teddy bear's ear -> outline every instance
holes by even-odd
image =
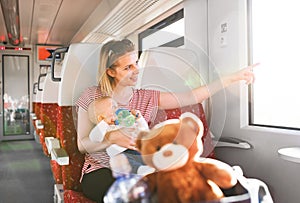
[[[136,143],[136,148],[140,150],[141,150],[142,145],[142,141],[141,141],[148,133],[148,131],[140,131],[137,138]]]
[[[183,113],[180,117],[180,118],[182,122],[187,124],[192,128],[193,128],[198,135],[198,138],[201,138],[203,135],[203,131],[204,129],[202,121],[194,114],[189,112],[187,112]]]

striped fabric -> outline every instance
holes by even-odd
[[[133,90],[133,96],[130,101],[128,106],[121,106],[131,109],[135,109],[140,110],[146,121],[150,123],[150,122],[154,121],[157,113],[158,107],[159,96],[160,92],[155,90],[147,90],[141,89],[139,90]],[[109,168],[109,157],[106,152],[98,152],[85,155],[85,160],[84,164],[82,168],[82,174],[89,173],[100,168],[107,167]],[[77,111],[79,107],[80,107],[87,111],[89,104],[94,100],[104,95],[100,91],[100,87],[94,86],[86,89],[76,103]]]

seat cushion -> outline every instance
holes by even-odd
[[[91,200],[84,196],[85,195],[81,192],[79,192],[71,190],[65,190],[64,193],[64,203],[95,203],[95,202]]]

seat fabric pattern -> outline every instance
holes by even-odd
[[[77,133],[75,125],[76,121],[73,115],[73,106],[58,106],[57,119],[57,134],[60,140],[61,147],[65,149],[69,156],[69,165],[62,166],[62,177],[64,189],[64,202],[74,203],[75,202],[91,203],[94,202],[90,200],[83,195],[79,180],[80,180],[81,172],[84,160],[84,155],[79,152],[77,145]]]
[[[41,106],[41,121],[44,126],[44,128],[45,129],[41,130],[40,137],[40,141],[42,145],[43,151],[46,156],[49,156],[50,154],[48,152],[45,141],[45,137],[56,137],[57,125],[57,112],[58,104],[54,103],[42,103]]]
[[[37,119],[40,119],[41,111],[40,113],[41,109],[40,111],[41,107],[41,102],[35,102],[34,105],[34,112],[36,116]],[[35,120],[33,120],[33,123],[34,129],[37,135],[39,135],[39,131],[41,130],[37,129],[37,127],[35,123]]]
[[[66,190],[64,193],[64,203],[95,203],[95,202],[91,200],[84,196],[82,192],[79,192],[71,190]]]
[[[57,114],[58,104],[56,103],[42,103],[41,106],[41,120],[44,126],[44,129],[40,131],[40,142],[42,145],[43,151],[46,156],[50,156],[50,155],[46,146],[45,137],[53,137],[57,138]],[[62,172],[61,167],[56,161],[52,160],[50,160],[50,164],[54,179],[57,184],[62,184]]]

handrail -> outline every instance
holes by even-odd
[[[43,91],[44,90],[40,88],[40,81],[42,77],[46,77],[47,73],[43,73],[45,74],[40,74],[38,78],[38,85],[37,86],[39,91]]]
[[[218,140],[214,140],[215,144],[216,142],[216,147],[227,147],[234,148],[247,149],[251,149],[252,147],[248,142],[237,138],[231,137],[222,137]]]
[[[52,81],[56,82],[60,82],[61,80],[61,78],[57,77],[55,77],[55,65],[56,55],[60,53],[64,53],[68,52],[68,48],[70,47],[62,47],[64,48],[59,48],[55,50],[52,54],[51,72],[51,77]]]
[[[33,83],[33,94],[37,94],[37,93],[36,89],[37,91],[38,82],[34,82],[36,83]]]

